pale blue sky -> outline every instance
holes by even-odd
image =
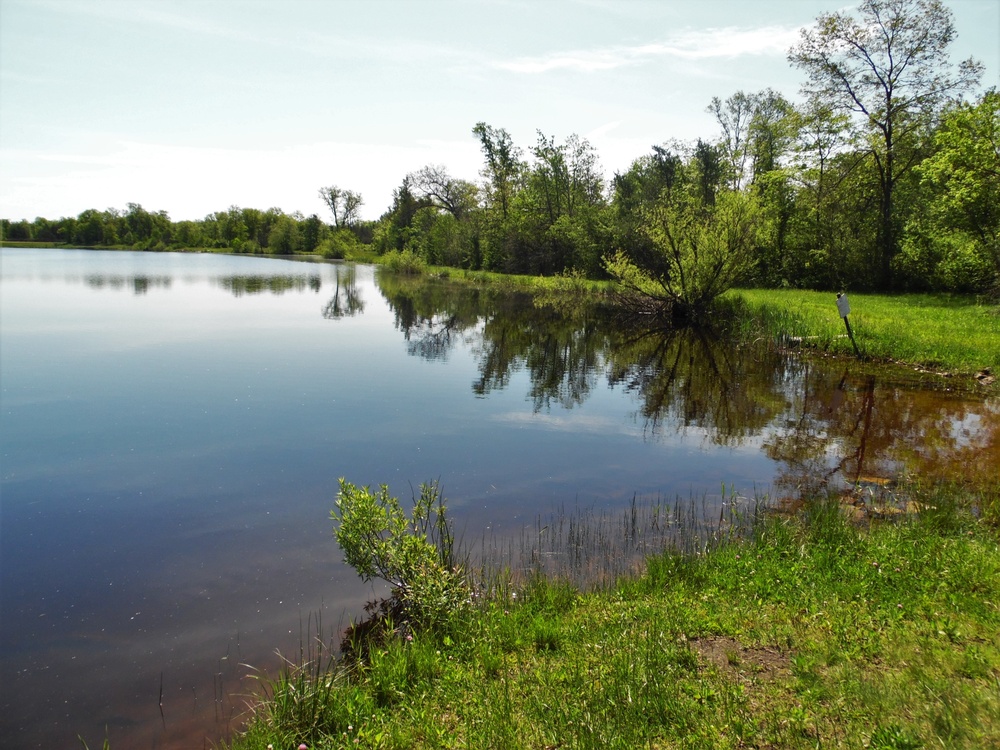
[[[444,164],[454,176],[476,181],[482,158],[471,130],[478,120],[507,129],[525,151],[536,142],[536,129],[561,141],[574,132],[592,142],[608,175],[668,139],[716,138],[717,128],[705,109],[712,97],[772,87],[796,100],[803,76],[786,63],[786,50],[819,13],[853,5],[839,0],[285,0],[279,3],[215,0],[0,0],[0,216],[12,219],[77,215],[86,208],[122,208],[131,200],[150,210],[166,210],[174,220],[197,219],[231,205],[325,214],[316,189],[331,183],[362,192],[366,219],[382,214],[405,173],[429,164]],[[958,30],[952,61],[974,56],[985,64],[984,86],[1000,84],[1000,0],[948,0]]]

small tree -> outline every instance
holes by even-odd
[[[646,311],[681,319],[695,320],[704,317],[714,300],[751,271],[754,264],[753,254],[761,224],[758,203],[752,195],[738,192],[725,192],[717,195],[714,207],[705,209],[690,201],[662,202],[648,211],[645,229],[653,245],[655,257],[641,266],[620,251],[605,260],[605,268],[623,287],[633,302]]]
[[[946,114],[934,138],[936,153],[916,168],[923,182],[932,192],[927,210],[914,225],[924,224],[930,231],[930,241],[944,247],[966,247],[966,265],[981,268],[983,283],[978,286],[1000,297],[1000,92],[992,88],[985,93],[975,105],[961,105]],[[948,257],[945,252],[945,266],[958,259]]]
[[[300,249],[301,240],[297,222],[290,217],[282,215],[277,220],[268,234],[268,247],[272,253],[285,255],[295,253]]]

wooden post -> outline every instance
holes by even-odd
[[[836,302],[839,312],[845,323],[846,329],[857,357],[862,359],[862,355],[856,342],[849,321],[848,316],[850,312],[850,307],[846,293],[838,293]]]

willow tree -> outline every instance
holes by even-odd
[[[751,192],[723,191],[716,196],[711,206],[692,199],[662,201],[645,213],[645,228],[657,258],[637,262],[622,250],[605,259],[605,269],[621,284],[626,300],[637,310],[675,319],[698,320],[706,317],[714,300],[749,274],[755,265],[754,253],[761,229],[761,212],[756,198]]]
[[[978,82],[983,66],[970,58],[955,68],[948,61],[947,50],[956,35],[951,13],[940,0],[863,0],[857,10],[857,17],[844,12],[821,14],[814,26],[803,28],[799,42],[789,51],[788,60],[809,76],[803,92],[851,114],[858,141],[866,144],[877,173],[879,197],[879,219],[874,262],[879,287],[892,287],[892,262],[899,245],[897,208],[894,202],[895,188],[919,161],[919,153],[907,147],[949,99],[960,95]]]

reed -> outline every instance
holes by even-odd
[[[581,590],[606,589],[624,577],[641,575],[649,557],[670,550],[692,555],[703,554],[716,546],[747,536],[769,506],[767,496],[745,497],[723,486],[720,496],[667,501],[661,496],[646,498],[635,495],[624,508],[572,507],[560,506],[549,514],[537,516],[531,525],[522,528],[515,537],[481,539],[478,554],[468,555],[469,563],[478,576],[490,582],[477,588],[496,591],[498,572],[506,572],[506,585],[516,588],[536,576],[568,582]]]

